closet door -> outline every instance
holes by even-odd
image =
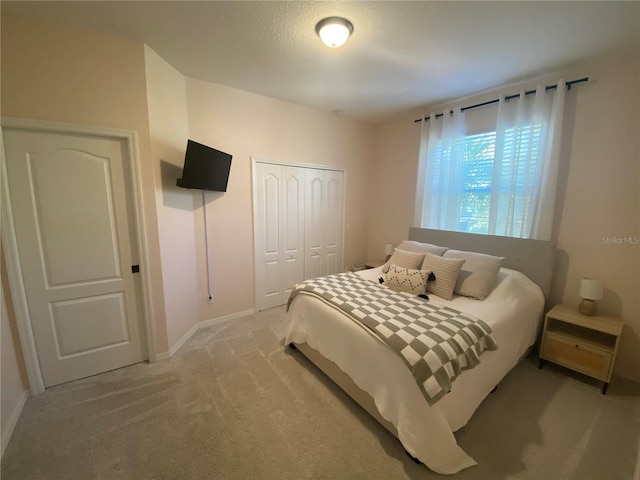
[[[254,179],[255,276],[256,308],[261,310],[285,304],[294,285],[300,281],[342,271],[342,259],[343,191],[344,185],[343,172],[259,162],[255,162]]]
[[[281,231],[282,246],[281,255],[281,287],[284,304],[287,300],[294,285],[304,279],[304,205],[305,169],[297,167],[282,166],[281,175]]]
[[[343,220],[343,200],[344,176],[343,172],[327,170],[325,173],[325,217],[323,230],[324,236],[325,275],[338,273],[343,271],[342,262],[342,242],[343,234],[342,230]]]
[[[305,169],[258,162],[255,165],[255,198],[254,213],[255,217],[256,285],[256,309],[261,310],[281,305],[286,302],[294,285],[304,279],[304,205]]]
[[[306,172],[305,222],[305,254],[304,275],[305,279],[314,278],[325,275],[325,255],[324,224],[326,212],[326,201],[325,170],[315,169],[308,168]]]
[[[342,237],[344,173],[339,171],[315,169],[307,169],[306,179],[305,228],[305,278],[308,279],[343,271],[342,264]]]
[[[281,265],[282,251],[281,228],[281,166],[264,163],[255,163],[255,189],[254,221],[256,249],[256,306],[258,310],[274,307],[284,303],[281,286]]]

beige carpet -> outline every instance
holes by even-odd
[[[2,461],[1,480],[56,479],[432,479],[442,477],[410,461],[401,445],[299,354],[283,347],[284,311],[280,308],[203,328],[170,360],[152,365],[140,364],[50,389],[41,396],[28,400]],[[534,357],[521,363],[483,403],[470,423],[455,435],[462,447],[480,463],[452,478],[460,479],[521,479],[630,480],[637,474],[640,428],[640,392],[637,385],[614,380],[607,395],[601,396],[598,384],[549,364],[538,371]]]

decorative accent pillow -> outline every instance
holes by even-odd
[[[486,298],[495,286],[499,271],[505,258],[488,255],[479,253],[454,250],[448,250],[442,257],[452,259],[460,259],[464,260],[464,265],[459,273],[455,288],[454,290],[457,294],[482,300]]]
[[[393,264],[391,264],[387,273],[386,274],[384,284],[394,290],[399,291],[403,291],[417,295],[426,294],[427,283],[431,272],[427,270],[419,270],[403,268]]]
[[[416,241],[405,240],[400,243],[397,248],[404,251],[415,253],[429,253],[435,255],[442,256],[448,249],[447,247],[443,247],[431,244],[418,242]]]
[[[439,296],[447,300],[452,300],[458,275],[462,266],[465,261],[461,259],[450,259],[426,253],[421,269],[432,271],[435,277],[435,281],[427,283],[427,291]]]
[[[387,262],[384,265],[382,269],[383,273],[387,273],[391,264],[394,264],[403,268],[420,270],[424,257],[424,253],[413,253],[395,248],[394,252]]]

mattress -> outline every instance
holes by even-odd
[[[342,313],[316,297],[301,294],[294,298],[288,311],[288,324],[285,343],[305,343],[338,366],[360,388],[371,396],[381,416],[394,426],[405,449],[432,470],[439,473],[452,474],[477,463],[458,446],[453,433],[467,423],[482,401],[515,365],[535,342],[541,323],[544,306],[544,297],[539,287],[518,271],[502,268],[492,293],[483,301],[458,296],[449,301],[430,294],[431,302],[449,306],[480,318],[490,325],[499,347],[497,351],[486,351],[480,356],[481,363],[473,369],[461,373],[453,384],[451,392],[433,406],[428,405],[409,370],[400,358],[383,343],[365,331]],[[375,282],[382,275],[381,268],[357,272],[362,276]]]

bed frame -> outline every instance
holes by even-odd
[[[476,252],[505,257],[504,267],[522,272],[540,287],[546,299],[548,298],[553,270],[556,247],[554,242],[447,231],[417,228],[412,227],[409,231],[409,240],[445,246],[451,249]],[[397,438],[399,433],[393,424],[383,418],[378,411],[371,396],[366,392],[358,387],[335,363],[327,359],[309,345],[305,344],[291,344],[290,346],[298,350],[340,387],[356,402]]]

